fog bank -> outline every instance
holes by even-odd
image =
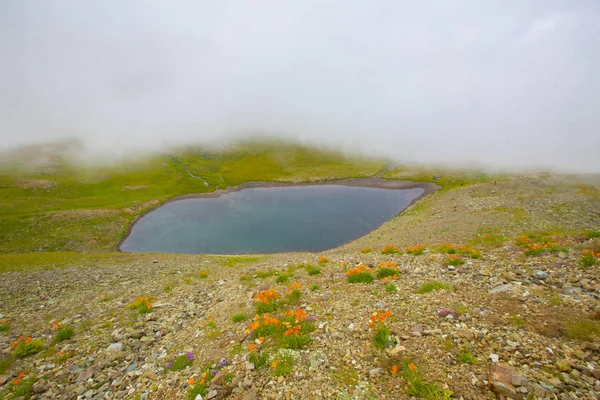
[[[600,172],[600,76],[600,3],[594,0],[572,2],[543,0],[487,2],[469,1],[369,1],[357,0],[249,1],[140,1],[10,0],[0,2],[0,149],[66,137],[80,138],[95,151],[108,154],[134,150],[155,150],[174,145],[269,135],[388,157],[404,162],[467,164],[527,169],[537,167],[568,172]]]

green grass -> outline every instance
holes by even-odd
[[[589,254],[583,254],[580,258],[579,263],[582,267],[587,268],[591,267],[597,264],[598,262],[597,258],[593,255]]]
[[[310,336],[305,334],[293,335],[286,336],[281,336],[280,343],[283,348],[290,349],[301,349],[307,346],[312,340]]]
[[[385,291],[390,293],[399,291],[398,290],[397,287],[393,282],[392,284],[391,282],[387,284],[384,289],[385,289]]]
[[[286,294],[285,298],[281,301],[282,304],[289,305],[297,305],[299,302],[302,296],[302,292],[298,290],[294,290],[287,294]]]
[[[247,359],[250,363],[254,364],[254,368],[257,370],[261,368],[266,365],[269,359],[269,356],[267,352],[264,351],[259,353],[255,352],[252,352],[248,354]]]
[[[498,181],[503,178],[499,176],[491,176],[484,173],[464,171],[444,169],[425,168],[417,166],[403,166],[387,172],[381,176],[385,179],[395,179],[416,181],[423,182],[431,182],[441,186],[441,190],[445,191],[461,187],[469,186],[482,183],[490,183],[494,181]],[[434,176],[438,176],[440,179],[434,179]]]
[[[32,392],[33,386],[37,380],[36,377],[27,377],[20,382],[14,386],[13,398],[17,399],[22,398],[29,398]]]
[[[419,371],[418,368],[414,368],[414,364],[407,360],[403,363],[402,368],[403,374],[408,384],[406,391],[407,394],[415,397],[430,400],[445,400],[451,398],[452,393],[445,390],[440,390],[435,384],[427,383],[423,380]]]
[[[525,325],[524,319],[520,316],[516,315],[511,315],[509,318],[511,325],[515,326],[515,327],[520,329],[524,327]]]
[[[0,322],[0,332],[6,332],[8,331],[10,327],[8,323],[6,322]]]
[[[237,323],[245,321],[249,318],[247,314],[243,313],[238,313],[234,315],[233,315],[231,319],[233,323]]]
[[[384,161],[344,156],[339,152],[315,149],[296,144],[272,141],[236,143],[227,148],[216,150],[200,147],[173,150],[170,154],[158,154],[104,166],[78,165],[72,163],[58,153],[50,156],[54,164],[47,167],[32,167],[30,160],[40,158],[33,150],[12,152],[7,163],[12,168],[0,170],[0,186],[2,193],[0,204],[0,253],[63,252],[107,253],[112,251],[136,216],[175,196],[209,192],[250,181],[275,181],[322,180],[372,176],[384,167]],[[240,264],[239,258],[224,263]]]
[[[380,268],[376,271],[376,275],[378,279],[382,279],[387,277],[396,276],[398,273],[399,272],[395,270],[390,268],[387,268],[383,267],[385,268]]]
[[[70,339],[75,335],[75,331],[74,330],[71,326],[65,325],[61,325],[57,331],[56,336],[56,341],[59,342],[65,341]]]
[[[317,267],[311,265],[307,265],[303,267],[309,276],[313,276],[319,274],[321,274],[321,269]]]
[[[280,350],[277,354],[275,360],[279,361],[274,369],[274,376],[286,376],[292,373],[295,361],[295,357],[292,353]]]
[[[275,283],[281,284],[286,283],[289,279],[293,277],[295,275],[292,273],[283,273],[279,275],[278,275],[275,281],[277,282]]]
[[[272,300],[268,303],[261,303],[263,302],[256,303],[256,313],[261,314],[268,313],[272,313],[277,310],[278,305],[276,301]]]
[[[313,284],[312,286],[311,284],[310,290],[312,291],[316,291],[320,289],[319,285],[317,284]]]
[[[455,257],[449,257],[444,260],[444,264],[446,265],[457,266],[462,265],[466,262],[461,257],[457,256]]]
[[[265,258],[262,256],[215,256],[214,259],[220,264],[224,266],[234,266],[246,264],[251,264],[262,260]]]
[[[467,349],[462,349],[457,355],[459,361],[464,364],[474,364],[478,361],[477,360],[471,352]]]
[[[373,338],[373,343],[375,347],[382,350],[389,346],[391,344],[390,337],[390,332],[388,328],[383,324],[377,324],[374,328],[375,330]]]
[[[589,231],[585,232],[585,237],[588,239],[600,238],[600,231]]]
[[[374,279],[372,274],[368,272],[361,272],[361,273],[349,275],[347,278],[347,282],[352,284],[359,283],[372,283]]]
[[[203,399],[205,395],[206,397],[207,389],[206,384],[195,384],[188,387],[187,399],[190,400],[195,400],[199,394]]]
[[[569,322],[565,325],[565,333],[568,337],[580,340],[591,341],[595,341],[600,339],[600,321],[584,320],[579,321],[575,321]]]
[[[190,360],[188,356],[186,355],[182,355],[175,358],[175,359],[172,363],[172,364],[168,369],[172,371],[181,371],[186,369],[187,368],[192,366],[194,360]]]
[[[450,290],[454,288],[450,285],[446,283],[438,281],[429,281],[421,286],[417,291],[416,293],[421,294],[423,294],[431,292],[437,290]]]
[[[35,339],[37,340],[32,340],[28,343],[22,342],[17,345],[12,352],[12,356],[15,358],[24,358],[29,356],[34,355],[42,351],[44,344],[41,339]]]

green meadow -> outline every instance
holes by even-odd
[[[240,142],[226,148],[214,149],[197,147],[174,150],[167,154],[153,154],[131,161],[99,166],[76,164],[57,154],[50,157],[50,161],[41,166],[34,162],[38,156],[32,154],[22,157],[0,172],[0,253],[24,253],[47,252],[58,253],[57,260],[69,259],[68,253],[111,253],[136,217],[163,202],[181,195],[210,192],[250,181],[309,181],[372,176],[385,168],[385,161],[348,156],[334,151],[316,149],[296,144],[276,142]],[[28,263],[23,257],[29,257],[35,265],[36,256],[1,257],[0,265]]]

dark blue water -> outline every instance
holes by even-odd
[[[221,254],[237,254],[303,251],[320,251],[333,248],[365,235],[396,215],[408,206],[410,202],[424,192],[422,188],[408,189],[384,189],[330,185],[316,186],[265,188],[251,188],[223,195],[217,198],[198,198],[181,200],[165,204],[141,218],[133,227],[131,234],[122,244],[120,250],[127,252],[151,252]]]

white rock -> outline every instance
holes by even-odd
[[[116,352],[114,353],[121,352],[123,348],[123,344],[121,343],[114,343],[110,345],[107,350],[111,352]]]
[[[499,362],[499,356],[496,354],[490,354],[490,356],[489,356],[492,362],[496,363]]]
[[[195,398],[194,400],[203,400],[203,399],[202,395],[198,394]]]
[[[348,327],[349,330],[353,330],[355,326],[354,322],[353,324],[352,322]]]

